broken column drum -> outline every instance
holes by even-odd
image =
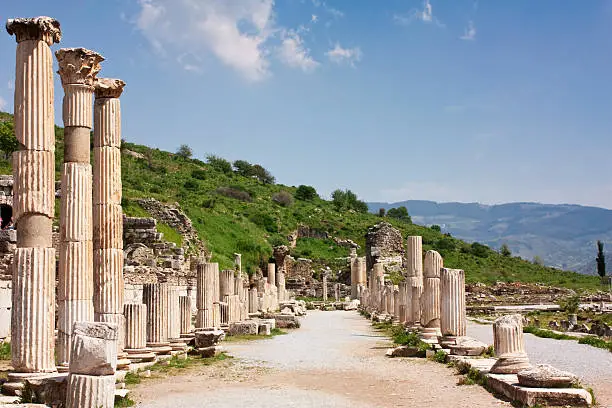
[[[147,337],[147,306],[144,304],[124,304],[124,313],[126,325],[125,348],[129,353],[139,351],[146,349]]]
[[[234,270],[223,270],[220,274],[220,298],[217,300],[223,301],[224,296],[234,295]]]
[[[17,372],[38,373],[55,371],[54,323],[55,319],[55,251],[52,244],[52,225],[55,207],[55,153],[53,64],[50,46],[61,41],[60,23],[48,16],[29,19],[9,19],[6,24],[7,33],[15,35],[17,44],[14,96],[14,129],[19,149],[13,153],[13,216],[17,231],[17,248],[14,253],[12,285],[11,338],[12,367]]]
[[[423,291],[420,304],[421,308],[421,324],[423,328],[422,334],[424,338],[434,340],[441,334],[440,329],[440,271],[443,266],[443,260],[438,252],[431,250],[425,253],[424,268]]]
[[[442,338],[441,341],[451,344],[456,342],[457,337],[461,337],[466,335],[466,317],[465,294],[465,276],[463,270],[456,269],[442,268],[440,278],[440,297],[441,301],[440,318],[440,326]]]
[[[258,292],[256,287],[254,287],[250,289],[248,294],[249,298],[248,302],[249,306],[248,310],[250,314],[251,313],[255,313],[259,310],[258,303]]]
[[[119,328],[118,350],[123,350],[124,344],[125,318],[123,314],[124,292],[123,265],[123,222],[121,201],[122,195],[121,168],[121,110],[119,98],[124,90],[125,82],[119,79],[98,78],[94,84],[95,90],[93,156],[93,260],[94,294],[93,301],[95,321],[116,323]]]
[[[416,325],[420,324],[420,300],[423,289],[423,274],[422,251],[422,236],[409,236],[407,239],[407,250],[406,254],[407,264],[407,278],[410,288],[411,293],[410,296],[411,304],[409,310],[411,314],[409,318],[411,324]]]
[[[493,323],[494,345],[494,350],[498,359],[489,372],[495,374],[515,374],[522,370],[531,368],[528,357],[525,351],[523,328],[523,317],[519,314],[513,314],[500,317]]]
[[[180,334],[182,335],[191,333],[191,321],[192,317],[191,308],[191,296],[179,296],[180,320]]]
[[[155,352],[157,348],[169,346],[168,336],[169,332],[168,320],[169,318],[169,285],[166,283],[155,283],[153,284],[143,284],[143,300],[147,307],[147,347],[152,347]]]
[[[218,263],[200,263],[197,267],[196,307],[197,308],[196,323],[196,328],[209,328],[218,327],[215,324],[215,310],[219,308],[214,306],[219,300],[219,276],[219,268]]]

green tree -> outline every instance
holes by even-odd
[[[603,242],[602,242],[598,240],[597,243],[598,253],[596,259],[597,267],[597,271],[598,275],[602,278],[606,276],[606,266],[605,261],[604,246]]]
[[[254,176],[253,165],[248,162],[249,161],[241,160],[237,160],[233,162],[233,166],[234,168],[236,173],[245,177],[250,177]]]
[[[232,166],[230,162],[225,159],[215,155],[207,155],[207,163],[215,170],[223,173],[228,174],[232,172]]]
[[[406,207],[402,206],[397,208],[392,208],[387,211],[387,216],[391,218],[394,218],[407,223],[411,224],[412,222],[411,218]]]
[[[14,123],[6,121],[8,122],[0,122],[0,149],[4,154],[4,158],[8,159],[12,153],[18,149],[19,145],[14,133],[13,124]]]
[[[264,184],[273,184],[275,183],[275,179],[270,172],[260,165],[259,164],[255,164],[252,168],[253,170],[253,174],[258,180]]]
[[[358,199],[356,194],[350,190],[342,190],[338,189],[332,192],[332,202],[336,209],[336,210],[340,211],[353,210],[357,212],[363,213],[367,213],[369,209],[366,203]]]
[[[182,144],[178,149],[176,152],[176,155],[185,159],[187,159],[191,158],[193,153],[191,148],[187,145],[186,144]]]
[[[433,224],[435,225],[431,225],[430,228],[431,229],[438,232],[441,232],[441,227],[439,225]]]
[[[544,264],[544,263],[543,259],[539,256],[534,256],[532,263],[536,265],[543,266]]]
[[[379,208],[378,215],[378,216],[382,218],[383,217],[385,217],[386,211],[384,208]]]
[[[477,242],[472,242],[470,250],[471,254],[478,257],[485,258],[488,256],[489,248],[485,245],[481,244]]]
[[[295,198],[299,200],[306,201],[310,201],[318,197],[318,195],[315,188],[311,186],[304,185],[300,185],[297,189],[295,194]]]
[[[503,243],[500,249],[501,256],[502,255],[506,257],[509,257],[513,254],[506,243]]]

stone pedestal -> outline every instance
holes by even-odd
[[[17,38],[14,96],[14,128],[19,150],[13,153],[13,217],[17,231],[17,248],[14,255],[12,288],[11,331],[12,366],[16,373],[42,373],[55,371],[55,355],[54,333],[55,311],[55,253],[52,243],[52,225],[55,207],[55,154],[53,62],[50,46],[61,41],[60,23],[48,16],[29,19],[9,19],[6,24],[7,32]]]
[[[498,359],[491,369],[489,373],[498,374],[515,374],[522,370],[532,368],[525,351],[522,318],[520,314],[501,316],[493,323],[494,343],[494,347],[495,353]]]
[[[441,344],[455,344],[458,337],[462,337],[466,335],[466,317],[465,294],[465,278],[463,270],[456,269],[442,268],[440,278],[440,297],[441,301],[440,318],[441,338],[439,339]]]
[[[143,301],[147,307],[147,347],[151,348],[154,353],[161,354],[168,354],[171,350],[168,339],[169,331],[169,285],[166,283],[157,283],[153,284],[143,284]]]
[[[424,264],[424,278],[423,293],[421,299],[421,316],[422,338],[426,340],[435,341],[441,335],[440,326],[440,271],[443,266],[443,260],[438,252],[431,250],[426,252]]]
[[[197,266],[197,272],[196,305],[197,309],[196,322],[196,328],[210,328],[219,327],[217,324],[215,327],[213,307],[214,303],[219,301],[220,295],[220,277],[218,263],[202,263]]]

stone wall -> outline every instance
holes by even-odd
[[[0,175],[0,204],[6,204],[12,207],[13,203],[13,175]]]
[[[400,231],[395,228],[390,224],[385,222],[381,222],[369,228],[366,237],[366,269],[370,271],[375,263],[382,263],[387,273],[394,271],[402,271],[405,254],[405,249]]]

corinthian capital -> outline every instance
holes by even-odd
[[[95,94],[96,98],[119,98],[121,95],[126,84],[123,80],[119,79],[105,78],[98,78],[94,84]]]
[[[61,77],[62,85],[79,84],[93,86],[97,73],[101,70],[100,63],[105,60],[101,55],[93,51],[83,48],[63,48],[56,51],[56,57],[58,61],[59,68],[58,73]]]
[[[40,16],[42,17],[30,18],[24,18],[8,19],[6,25],[7,32],[11,35],[15,34],[17,43],[27,40],[44,41],[50,46],[54,43],[59,43],[61,39],[60,23],[56,20],[50,17]]]

